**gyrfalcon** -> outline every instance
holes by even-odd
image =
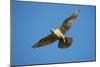
[[[73,42],[73,38],[66,36],[64,36],[65,32],[67,32],[71,27],[74,22],[79,14],[79,10],[78,9],[74,11],[73,14],[64,20],[62,25],[58,28],[54,29],[51,29],[51,34],[50,34],[42,39],[39,40],[36,44],[32,45],[32,48],[36,48],[44,46],[48,44],[50,44],[58,40],[59,40],[58,44],[58,48],[65,48],[69,47],[72,43]]]

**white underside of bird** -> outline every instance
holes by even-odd
[[[60,39],[62,38],[64,43],[66,42],[65,39],[65,37],[60,30],[61,29],[52,29],[51,31],[54,36]]]

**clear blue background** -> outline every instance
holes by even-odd
[[[54,63],[67,62],[84,61],[91,61],[95,60],[95,6],[88,6],[76,5],[54,4],[40,3],[22,2],[14,2],[12,5],[12,10],[11,14],[12,20],[11,24],[12,26],[12,35],[11,56],[11,64],[15,65],[19,65],[36,64],[41,64]],[[66,17],[70,16],[73,12],[75,9],[79,9],[80,12],[78,17],[76,21],[75,22],[72,27],[65,35],[70,36],[74,39],[74,41],[70,48],[62,49],[58,48],[58,42],[53,43],[49,45],[35,49],[31,48],[33,44],[35,44],[38,40],[47,35],[51,33],[50,30],[53,28],[59,27],[62,23]]]

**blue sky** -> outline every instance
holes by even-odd
[[[86,6],[78,5],[60,4],[53,4],[45,3],[27,2],[14,2],[12,6],[12,11],[11,15],[12,19],[11,25],[12,23],[12,42],[11,64],[15,65],[19,65],[36,64],[41,64],[54,63],[67,62],[84,61],[88,61],[95,60],[95,22],[95,8],[96,10],[95,6]],[[80,12],[78,17],[76,21],[75,22],[72,27],[65,35],[68,36],[72,37],[74,39],[73,43],[70,48],[62,49],[58,48],[58,41],[49,45],[35,49],[31,48],[33,44],[35,44],[38,40],[51,33],[50,31],[52,28],[56,28],[60,26],[63,23],[64,19],[72,14],[75,9],[79,9]]]

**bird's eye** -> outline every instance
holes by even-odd
[[[53,29],[51,29],[51,32],[53,32]]]

